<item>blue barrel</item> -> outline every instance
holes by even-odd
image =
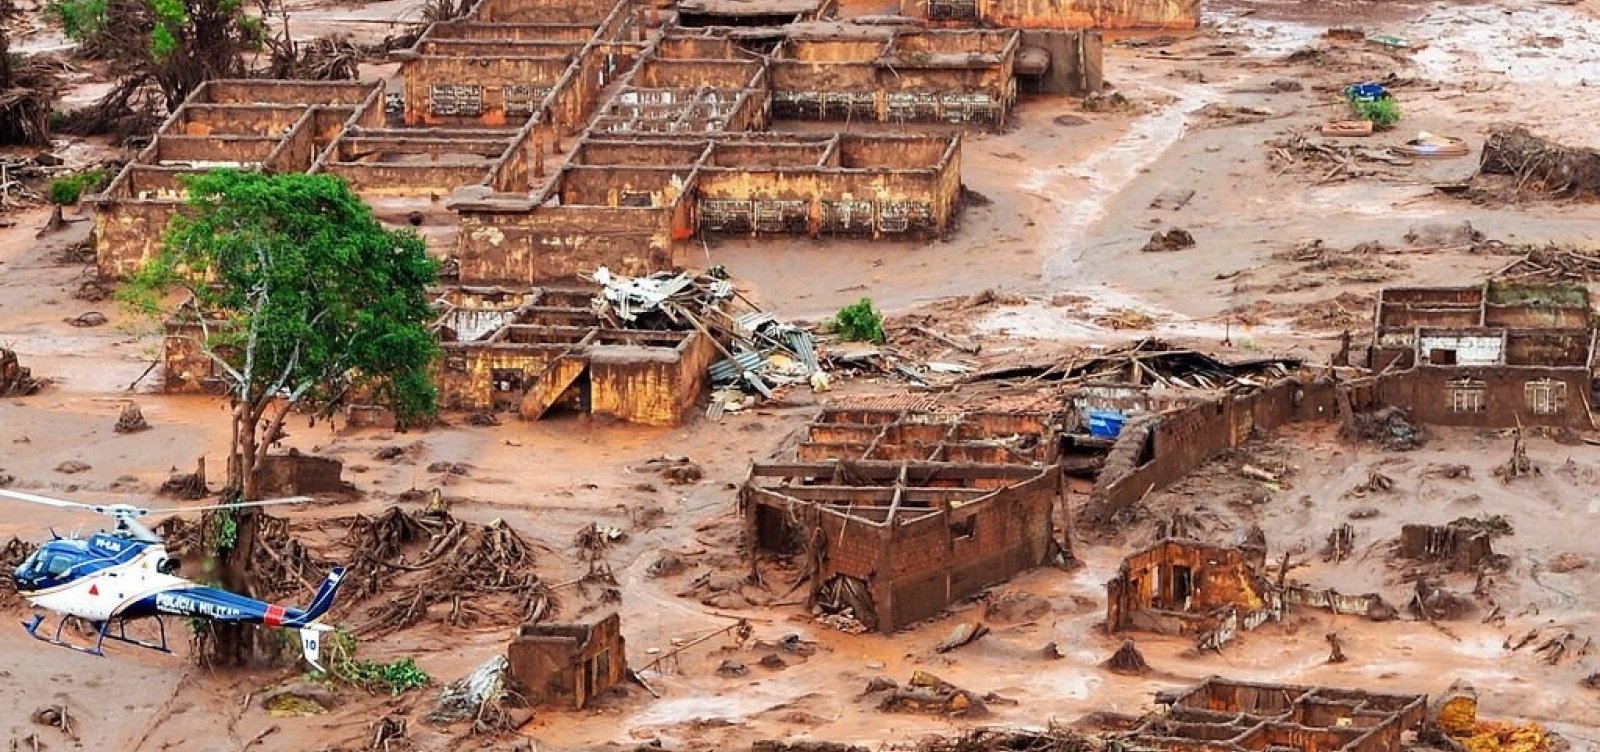
[[[1089,435],[1100,438],[1114,438],[1118,436],[1126,420],[1126,416],[1121,412],[1102,410],[1089,411],[1088,419]]]

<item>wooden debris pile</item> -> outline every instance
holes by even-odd
[[[381,602],[365,610],[369,620],[362,632],[384,634],[409,627],[432,617],[454,626],[468,626],[485,620],[496,623],[535,623],[554,611],[555,604],[549,588],[537,575],[532,547],[501,519],[483,525],[456,519],[441,505],[433,505],[418,514],[393,508],[377,518],[356,517],[344,542],[352,547],[358,560],[352,562],[356,577],[350,585]]]
[[[1108,351],[1084,349],[1065,359],[1047,363],[1024,363],[980,371],[969,377],[968,382],[1004,380],[1028,383],[1049,382],[1074,385],[1111,384],[1250,393],[1292,374],[1301,364],[1300,360],[1268,357],[1251,358],[1226,362],[1194,350],[1173,348],[1157,338],[1144,338],[1122,348]]]
[[[1531,191],[1553,196],[1571,197],[1600,195],[1600,150],[1564,146],[1533,135],[1526,127],[1519,126],[1492,129],[1485,142],[1480,161],[1479,174],[1507,176],[1513,180],[1515,192]]]
[[[314,81],[354,80],[358,78],[357,68],[364,55],[364,50],[348,40],[323,37],[302,41],[296,41],[284,35],[268,40],[271,51],[270,65],[266,70],[265,78]]]
[[[1600,279],[1600,250],[1594,250],[1548,244],[1541,247],[1530,248],[1525,255],[1494,273],[1493,277],[1500,279],[1514,279],[1520,281],[1554,281],[1585,282]]]
[[[1321,175],[1315,183],[1320,184],[1384,174],[1384,170],[1370,165],[1384,165],[1396,167],[1410,166],[1413,161],[1387,149],[1341,144],[1302,135],[1295,135],[1290,137],[1268,141],[1266,145],[1270,162],[1276,167],[1279,174],[1294,172]]]

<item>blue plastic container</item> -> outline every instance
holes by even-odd
[[[1089,435],[1100,438],[1114,438],[1118,436],[1126,420],[1126,416],[1120,412],[1099,410],[1089,412],[1088,419]]]

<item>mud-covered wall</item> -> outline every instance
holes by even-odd
[[[1130,627],[1140,612],[1152,610],[1205,614],[1216,609],[1231,606],[1247,611],[1260,610],[1267,603],[1256,587],[1251,562],[1242,549],[1209,546],[1187,541],[1170,540],[1127,557],[1121,565],[1117,576],[1107,584],[1107,630],[1113,633]]]
[[[520,58],[487,55],[478,57],[422,56],[407,60],[403,66],[405,106],[404,119],[407,126],[446,125],[492,127],[519,126],[539,111],[546,98],[568,69],[570,62],[567,58]]]
[[[964,28],[981,25],[1026,29],[1193,29],[1199,25],[1200,0],[901,0],[901,14],[926,19],[933,27]]]
[[[670,216],[657,209],[620,207],[574,206],[547,206],[523,212],[485,211],[468,208],[459,211],[460,224],[457,253],[462,283],[542,283],[574,280],[602,265],[624,275],[642,275],[671,268],[671,247]]]
[[[626,644],[620,630],[620,617],[614,613],[592,624],[542,624],[522,626],[507,648],[510,677],[530,705],[581,710],[595,696],[622,682],[627,675]]]
[[[635,424],[657,426],[673,426],[681,424],[694,410],[705,388],[709,366],[715,354],[713,343],[697,331],[681,335],[682,340],[676,348],[658,346],[642,347],[631,345],[597,345],[588,350],[590,377],[590,410],[592,414],[614,417]]]
[[[560,345],[541,347],[477,343],[445,343],[443,358],[436,372],[440,407],[445,410],[474,412],[516,408],[522,396],[521,389],[496,389],[495,372],[512,371],[521,373],[524,384],[532,383],[566,348]]]

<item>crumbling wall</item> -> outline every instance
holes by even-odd
[[[1112,633],[1132,628],[1186,635],[1215,631],[1223,626],[1220,621],[1213,623],[1219,611],[1231,609],[1241,615],[1233,618],[1250,618],[1272,605],[1250,560],[1243,549],[1212,546],[1184,540],[1166,540],[1124,559],[1115,578],[1107,583],[1107,630]]]
[[[555,361],[576,344],[564,346],[556,343],[547,346],[511,345],[495,343],[446,343],[441,364],[436,373],[441,409],[476,412],[511,409],[519,405],[524,390],[538,379]],[[503,390],[495,375],[513,373],[517,375],[513,388]],[[570,335],[573,342],[586,336],[587,331]]]
[[[1404,558],[1422,561],[1443,563],[1451,572],[1474,573],[1484,564],[1495,556],[1492,546],[1492,537],[1488,532],[1457,525],[1404,524],[1401,530],[1398,552]]]
[[[590,348],[587,355],[590,372],[590,410],[592,414],[609,416],[640,425],[678,426],[695,408],[706,384],[709,365],[716,355],[713,343],[697,331],[684,334],[672,333],[655,339],[671,339],[677,342],[656,342],[647,347],[639,345],[598,345]]]
[[[342,479],[343,462],[336,459],[301,454],[292,449],[288,454],[266,456],[257,472],[258,489],[263,495],[275,497],[322,494],[345,494],[354,492],[354,486]]]
[[[539,624],[521,626],[506,650],[511,679],[530,705],[581,710],[596,696],[624,681],[627,673],[626,644],[620,630],[620,616],[613,613],[593,623]]]
[[[1384,377],[1381,391],[1383,403],[1405,408],[1416,422],[1435,425],[1489,428],[1502,428],[1520,424],[1527,426],[1562,426],[1583,430],[1592,428],[1587,404],[1590,381],[1588,368],[1517,366],[1497,366],[1470,368],[1443,366],[1418,366],[1401,378],[1394,374]]]

